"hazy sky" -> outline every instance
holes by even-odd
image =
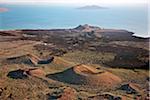
[[[100,4],[120,4],[118,5],[123,4],[135,4],[139,3],[139,4],[143,3],[147,3],[149,1],[147,0],[0,0],[0,3],[35,3],[36,4],[43,3],[58,4],[89,4],[90,5],[95,4],[99,5]]]

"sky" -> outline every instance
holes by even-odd
[[[135,4],[148,3],[149,0],[0,0],[0,3],[32,3],[37,4],[41,3],[39,4],[43,3],[56,4],[74,4],[81,5],[79,4],[83,5],[82,4],[94,5],[109,4],[118,4],[116,5],[125,4]]]

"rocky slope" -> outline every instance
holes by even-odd
[[[125,30],[107,29],[103,29],[96,26],[92,26],[85,24],[87,25],[80,25],[75,28],[69,29],[61,29],[39,30],[14,30],[0,31],[0,99],[3,100],[44,100],[85,100],[104,100],[102,99],[111,100],[148,100],[149,96],[149,42],[149,38],[143,38],[134,36],[134,33]]]

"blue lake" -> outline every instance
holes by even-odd
[[[72,6],[74,7],[66,6],[61,6],[41,5],[2,5],[1,3],[0,7],[4,7],[9,9],[9,11],[0,13],[0,29],[2,30],[15,29],[38,29],[67,28],[73,28],[81,24],[87,24],[99,26],[99,27],[104,28],[125,29],[129,31],[135,32],[137,35],[144,36],[148,35],[148,11],[147,6],[143,5],[135,6],[111,6],[106,9],[85,10],[77,9],[79,7]]]

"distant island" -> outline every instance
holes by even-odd
[[[6,8],[0,8],[0,12],[5,12],[9,10]]]
[[[104,7],[96,5],[89,5],[81,7],[77,8],[79,9],[84,9],[87,10],[85,9],[89,10],[100,9],[106,9],[106,7]]]

